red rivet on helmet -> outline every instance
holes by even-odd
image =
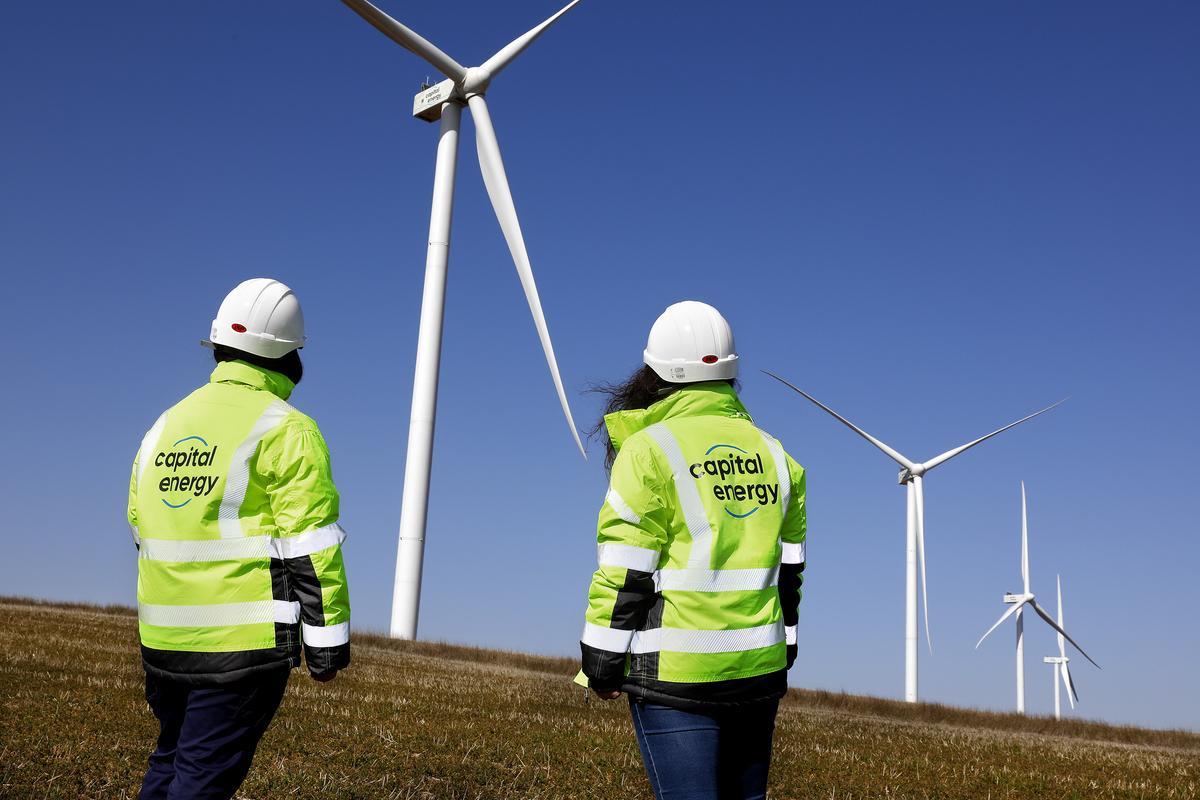
[[[234,323],[230,325],[233,331],[240,333],[245,333],[247,330],[245,326],[240,323]],[[715,362],[715,356],[714,359]]]
[[[702,361],[707,364],[713,364],[718,362],[718,356],[709,354],[703,357]]]

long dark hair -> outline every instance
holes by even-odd
[[[635,409],[644,409],[683,386],[665,381],[647,365],[643,365],[624,381],[619,383],[599,383],[589,388],[589,392],[599,394],[607,398],[601,417],[588,432],[588,439],[598,439],[605,447],[605,468],[609,471],[616,458],[616,452],[604,422],[604,415],[620,411]]]
[[[672,383],[664,380],[647,365],[643,365],[622,383],[600,383],[589,387],[589,392],[599,394],[607,398],[601,418],[587,433],[589,439],[597,439],[605,445],[605,468],[610,471],[616,457],[616,453],[602,416],[615,412],[636,409],[643,409],[690,384]],[[735,379],[725,381],[736,389],[738,385]]]

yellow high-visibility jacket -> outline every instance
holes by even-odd
[[[332,479],[328,449],[315,423],[286,402],[295,385],[283,375],[241,361],[218,363],[208,383],[165,412],[144,437],[132,469],[127,517],[138,549],[138,600],[140,640],[144,665],[150,673],[198,685],[229,682],[258,671],[299,665],[302,646],[308,668],[313,674],[346,667],[349,662],[349,599],[341,547],[345,534],[338,523],[339,497]]]
[[[794,658],[806,531],[805,473],[774,438],[755,427],[733,389],[725,381],[690,384],[646,409],[609,414],[604,421],[618,453],[598,525],[598,568],[592,579],[581,646],[584,674],[597,690],[621,689],[632,696],[684,708],[735,705],[781,697],[786,690],[786,671]]]

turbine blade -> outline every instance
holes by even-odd
[[[1028,601],[1037,614],[1053,628],[1061,634],[1086,658],[1098,668],[1100,668],[1099,664],[1092,659],[1064,629],[1058,625],[1040,605],[1034,600]]]
[[[549,27],[568,11],[582,0],[573,0],[571,2],[540,24],[511,42],[483,63],[480,67],[494,77],[519,55]]]
[[[1067,690],[1067,695],[1072,709],[1074,709],[1075,705],[1078,700],[1078,695],[1069,671],[1068,663],[1062,662],[1060,665],[1060,674]]]
[[[1021,480],[1022,502],[1022,531],[1021,554],[1021,575],[1025,593],[1030,594],[1030,588],[1027,525],[1027,513],[1026,492],[1024,482]]]
[[[456,81],[461,81],[466,75],[466,69],[434,45],[366,0],[341,0],[345,4],[391,40],[424,59],[448,77]]]
[[[976,650],[981,645],[983,641],[1007,619],[1014,614],[1024,605],[1030,601],[1026,600],[1011,606],[993,625],[980,639],[976,645]]]
[[[897,451],[864,431],[836,412],[813,397],[781,377],[767,370],[761,370],[766,374],[787,386],[807,399],[831,415],[882,451],[903,467],[911,470],[916,468],[915,463],[908,459]]]
[[[915,475],[913,479],[915,495],[917,546],[921,575],[922,602],[923,606],[926,637],[930,654],[933,654],[929,624],[926,577],[925,545],[924,540],[924,514],[923,481],[921,477]]]
[[[476,127],[478,155],[485,185],[509,248],[527,300],[561,406],[572,435],[582,455],[586,458],[586,453],[578,434],[562,383],[556,359],[503,164],[496,136],[484,98],[479,95],[473,95],[467,99]]]
[[[1011,428],[1048,411],[1064,403],[1067,398],[1066,398],[1018,420],[964,445],[953,449],[925,462],[925,472],[973,447]]]

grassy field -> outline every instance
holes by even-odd
[[[650,798],[624,702],[587,702],[583,691],[569,683],[576,664],[567,660],[355,635],[353,667],[329,685],[318,685],[295,672],[279,716],[263,741],[240,797],[256,798]],[[792,691],[781,707],[771,782],[772,798],[1055,798],[1200,798],[1200,735],[1005,715],[815,692]],[[130,609],[56,605],[0,597],[0,608],[10,621],[0,631],[0,798],[134,798],[157,727],[144,701],[134,615]]]

